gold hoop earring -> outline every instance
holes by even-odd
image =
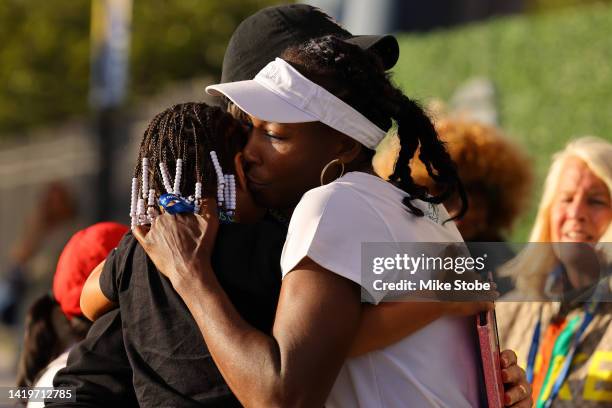
[[[334,165],[339,163],[341,167],[341,172],[339,176],[336,178],[339,178],[343,176],[345,171],[345,166],[343,162],[338,158],[336,158],[325,165],[320,175],[320,179],[321,185],[322,187],[325,183],[324,182],[324,177],[326,173],[330,166]]]

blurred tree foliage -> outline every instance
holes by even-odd
[[[588,5],[596,3],[608,3],[612,2],[612,0],[528,0],[525,2],[527,11],[536,12],[544,12],[555,9],[571,6]]]
[[[556,12],[497,19],[450,30],[443,30],[423,35],[406,35],[400,37],[401,55],[395,71],[395,78],[407,94],[423,101],[438,97],[448,101],[459,85],[474,77],[487,77],[493,81],[498,91],[498,105],[501,127],[525,146],[534,160],[538,185],[542,183],[553,153],[561,149],[570,138],[590,134],[612,140],[612,99],[609,94],[612,87],[612,37],[609,32],[612,25],[612,5],[595,5],[594,6],[564,9]],[[526,238],[534,217],[538,195],[536,191],[531,212],[518,226],[512,238],[520,241]]]
[[[73,115],[83,114],[88,111],[90,0],[1,0],[0,5],[0,85],[0,139],[8,132],[17,132],[25,128],[58,120]],[[277,0],[134,0],[132,27],[130,89],[130,102],[147,95],[169,81],[203,75],[218,75],[225,47],[231,34],[240,21],[261,7],[282,2]]]

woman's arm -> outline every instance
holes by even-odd
[[[80,299],[80,307],[82,312],[89,320],[94,321],[103,314],[117,306],[107,298],[103,293],[100,286],[100,277],[106,261],[102,261],[94,270],[87,279],[83,288]]]
[[[448,302],[434,301],[426,302],[404,301],[380,303],[376,306],[369,304],[363,306],[362,316],[358,331],[349,353],[351,357],[357,356],[389,346],[418,331],[442,316],[470,316],[495,307],[493,302]]]
[[[323,406],[344,360],[358,324],[360,309],[359,289],[352,283],[320,267],[307,259],[284,279],[271,336],[257,330],[245,322],[235,309],[219,285],[211,270],[200,279],[187,285],[177,285],[177,291],[184,300],[197,323],[216,363],[231,389],[245,406],[264,407],[304,407]]]
[[[258,331],[244,321],[232,304],[213,273],[210,263],[210,253],[216,234],[216,217],[187,215],[172,216],[165,214],[156,219],[149,233],[138,227],[134,233],[159,270],[168,277],[195,319],[214,360],[232,390],[243,405],[259,407],[304,407],[323,406],[345,358],[358,326],[361,310],[359,285],[326,270],[306,257],[283,281],[277,311],[271,335]]]

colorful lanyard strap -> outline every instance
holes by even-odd
[[[542,307],[540,307],[538,320],[534,329],[531,343],[528,356],[528,362],[526,372],[526,377],[528,382],[532,385],[534,378],[534,368],[540,341],[541,326],[542,314]]]
[[[598,303],[594,302],[585,307],[585,315],[581,325],[573,340],[572,345],[564,362],[561,370],[555,381],[550,395],[544,403],[544,408],[550,408],[554,399],[555,399],[568,375],[576,351],[583,335],[589,325],[593,319],[597,305]]]
[[[556,397],[569,373],[570,368],[577,349],[584,333],[594,317],[598,302],[594,301],[585,306],[585,314],[579,329],[575,332],[572,342],[565,359],[549,395],[543,403],[543,408],[549,408]],[[528,363],[526,373],[527,380],[532,384],[534,377],[534,367],[539,347],[542,316],[542,307],[540,309],[538,321],[535,327],[528,356]]]

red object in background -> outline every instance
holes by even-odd
[[[116,247],[123,236],[129,230],[128,226],[112,222],[101,222],[84,229],[73,235],[61,253],[57,266],[53,282],[53,296],[60,305],[63,312],[70,319],[75,316],[81,316],[80,297],[84,283],[95,267],[106,258],[112,249]]]

